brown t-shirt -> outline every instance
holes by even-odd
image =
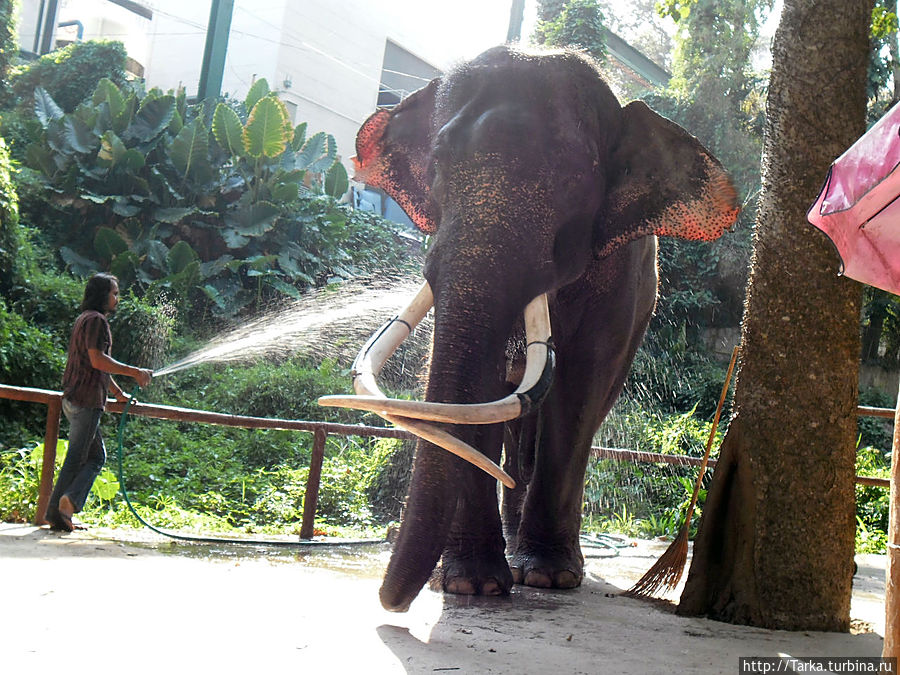
[[[93,310],[88,310],[80,314],[73,327],[69,345],[67,362],[63,378],[64,397],[79,407],[105,409],[110,379],[110,374],[92,367],[88,350],[93,347],[106,354],[110,353],[112,339],[109,324],[104,314]]]

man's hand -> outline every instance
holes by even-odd
[[[150,383],[153,374],[151,370],[145,369],[136,368],[135,372],[132,376],[136,381],[140,387],[144,388]]]

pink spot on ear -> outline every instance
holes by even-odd
[[[382,163],[378,160],[383,159],[384,147],[384,135],[391,115],[386,111],[381,110],[374,113],[365,121],[357,134],[356,143],[357,154],[353,159],[355,171],[355,179],[377,185],[378,175],[373,164],[383,171]]]

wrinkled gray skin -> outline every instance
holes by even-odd
[[[425,400],[452,403],[480,403],[510,394],[521,375],[521,315],[528,301],[548,291],[557,362],[553,386],[538,412],[506,425],[469,426],[449,425],[449,431],[498,463],[505,446],[505,469],[518,481],[516,490],[504,489],[501,521],[495,480],[430,443],[419,441],[402,528],[379,595],[386,609],[405,611],[441,560],[436,579],[446,592],[488,595],[506,594],[514,582],[540,587],[569,588],[580,585],[584,566],[579,544],[584,477],[592,438],[618,396],[656,303],[656,233],[711,239],[734,221],[734,192],[717,162],[687,133],[638,102],[622,108],[589,61],[569,52],[531,56],[498,46],[416,93],[392,111],[379,111],[359,130],[356,178],[385,188],[423,229],[434,233],[423,272],[435,294],[434,345]]]

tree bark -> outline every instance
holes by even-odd
[[[806,210],[816,197],[831,162],[865,131],[865,91],[869,21],[874,0],[786,0],[773,48],[773,69],[770,81],[763,166],[763,188],[742,331],[742,360],[735,391],[734,413],[708,495],[679,612],[690,615],[705,614],[718,620],[789,630],[848,630],[855,532],[854,473],[861,286],[837,275],[838,261],[833,245],[806,221]]]

